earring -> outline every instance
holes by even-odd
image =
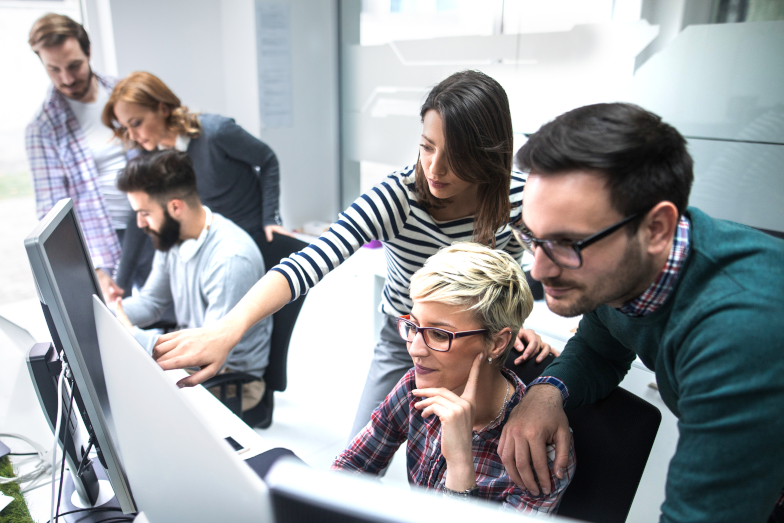
[[[492,361],[492,357],[488,357],[488,363],[490,363],[491,364],[493,360]]]

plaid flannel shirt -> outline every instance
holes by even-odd
[[[91,255],[94,267],[114,270],[120,258],[120,245],[98,186],[98,174],[91,150],[74,114],[63,94],[51,84],[43,105],[26,129],[26,148],[35,194],[37,215],[40,220],[61,199],[71,197]],[[111,92],[117,80],[102,77],[96,74],[98,81]]]
[[[637,317],[645,316],[653,312],[666,301],[674,287],[680,269],[688,256],[689,242],[690,222],[685,216],[681,216],[673,240],[670,253],[663,269],[655,281],[639,296],[618,310],[625,315]]]
[[[331,469],[346,470],[376,474],[388,465],[399,446],[407,440],[407,466],[409,483],[430,490],[443,491],[446,478],[446,461],[441,452],[440,438],[441,426],[439,418],[434,415],[424,419],[414,405],[420,399],[411,392],[416,388],[414,370],[410,369],[384,401],[373,413],[370,423],[334,461]],[[536,497],[516,485],[508,475],[497,453],[497,448],[503,426],[511,411],[521,400],[525,392],[525,386],[510,370],[503,368],[502,372],[508,380],[516,385],[514,393],[505,410],[504,416],[497,422],[478,432],[473,432],[473,453],[478,491],[476,497],[503,503],[505,507],[513,508],[523,512],[548,514],[555,513],[564,492],[574,474],[575,464],[573,445],[570,449],[568,467],[564,479],[558,479],[551,470],[550,483],[551,495]],[[547,448],[548,454],[548,463],[552,469],[556,449],[550,444]]]

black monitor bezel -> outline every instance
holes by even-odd
[[[24,242],[34,277],[37,292],[41,303],[47,306],[57,333],[52,333],[53,339],[58,337],[85,406],[90,421],[86,424],[93,430],[96,443],[100,448],[106,464],[108,476],[123,513],[133,513],[137,510],[118,450],[111,437],[109,422],[103,412],[95,386],[87,371],[87,367],[67,312],[45,248],[45,243],[60,224],[66,219],[72,219],[77,231],[80,247],[88,264],[94,287],[100,292],[100,288],[90,254],[87,248],[82,229],[75,211],[73,202],[69,197],[58,202],[27,237]]]

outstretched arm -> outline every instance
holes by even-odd
[[[300,253],[294,254],[269,271],[222,320],[212,326],[171,333],[160,338],[153,354],[164,370],[197,366],[202,367],[200,371],[180,382],[180,386],[191,386],[201,383],[216,373],[220,369],[228,354],[252,325],[276,312],[290,301],[304,294],[332,270],[337,267],[365,243],[373,239],[388,239],[404,226],[407,214],[405,190],[385,182],[358,198],[339,218],[326,233]],[[378,217],[372,209],[389,208],[390,213],[381,213]]]
[[[201,366],[201,370],[179,382],[179,386],[193,386],[201,383],[216,374],[221,368],[229,353],[237,344],[250,327],[259,321],[273,314],[289,302],[292,296],[286,278],[276,271],[271,271],[258,281],[234,308],[221,320],[211,325],[195,329],[188,329],[163,335],[158,340],[153,352],[153,356],[164,370]]]

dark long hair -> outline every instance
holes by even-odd
[[[495,247],[495,232],[509,220],[510,208],[509,196],[513,155],[513,133],[508,98],[503,88],[496,80],[478,71],[462,71],[454,74],[444,80],[431,90],[420,111],[421,119],[429,110],[435,110],[443,121],[444,128],[446,157],[450,168],[458,178],[464,181],[477,184],[478,205],[474,223],[474,241]],[[450,201],[438,199],[431,194],[421,165],[418,158],[415,173],[419,204],[427,209],[443,209]]]

